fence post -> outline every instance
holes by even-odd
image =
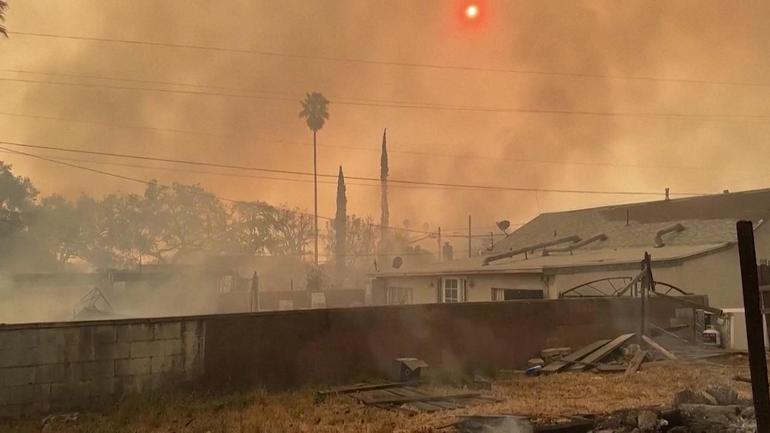
[[[738,221],[737,226],[737,235],[745,314],[753,399],[758,433],[770,433],[770,393],[768,388],[767,369],[764,342],[764,330],[761,311],[757,264],[753,232],[753,226],[751,221]]]

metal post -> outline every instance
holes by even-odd
[[[639,286],[640,290],[639,294],[640,298],[640,324],[639,336],[640,345],[643,340],[643,336],[646,335],[646,297],[647,291],[650,286],[650,256],[646,251],[641,266],[641,270],[644,274],[641,279]]]
[[[765,352],[763,327],[760,303],[756,256],[753,232],[753,226],[751,221],[738,221],[737,226],[737,234],[743,292],[752,389],[758,433],[770,433],[770,394],[768,385],[766,357]]]

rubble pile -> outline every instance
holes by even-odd
[[[672,409],[660,411],[647,409],[624,411],[612,414],[597,421],[593,433],[748,433],[756,431],[755,415],[751,400],[741,399],[736,391],[730,387],[719,385],[712,385],[702,391],[686,389],[674,395]]]

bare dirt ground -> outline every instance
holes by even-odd
[[[0,432],[123,433],[161,433],[342,432],[420,432],[452,432],[451,428],[442,428],[453,422],[458,414],[511,414],[526,415],[540,421],[556,421],[570,415],[610,413],[617,410],[648,407],[662,408],[670,405],[674,394],[687,387],[701,389],[715,383],[731,385],[744,397],[750,397],[750,384],[732,381],[734,375],[748,376],[747,359],[741,355],[728,358],[694,361],[670,361],[647,364],[643,370],[628,378],[621,373],[565,373],[541,377],[515,377],[495,382],[491,394],[503,401],[451,411],[411,416],[362,405],[345,396],[333,397],[317,404],[313,389],[271,395],[261,391],[220,396],[209,396],[197,393],[126,399],[104,413],[80,413],[76,421],[61,421],[42,427],[40,418],[0,422]],[[457,389],[442,388],[448,392],[457,392]]]

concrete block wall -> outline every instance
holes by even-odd
[[[139,320],[25,325],[0,327],[0,416],[15,417],[34,413],[96,407],[127,394],[156,390],[188,381],[195,381],[203,373],[203,349],[205,342],[205,321],[193,318],[180,319]]]

